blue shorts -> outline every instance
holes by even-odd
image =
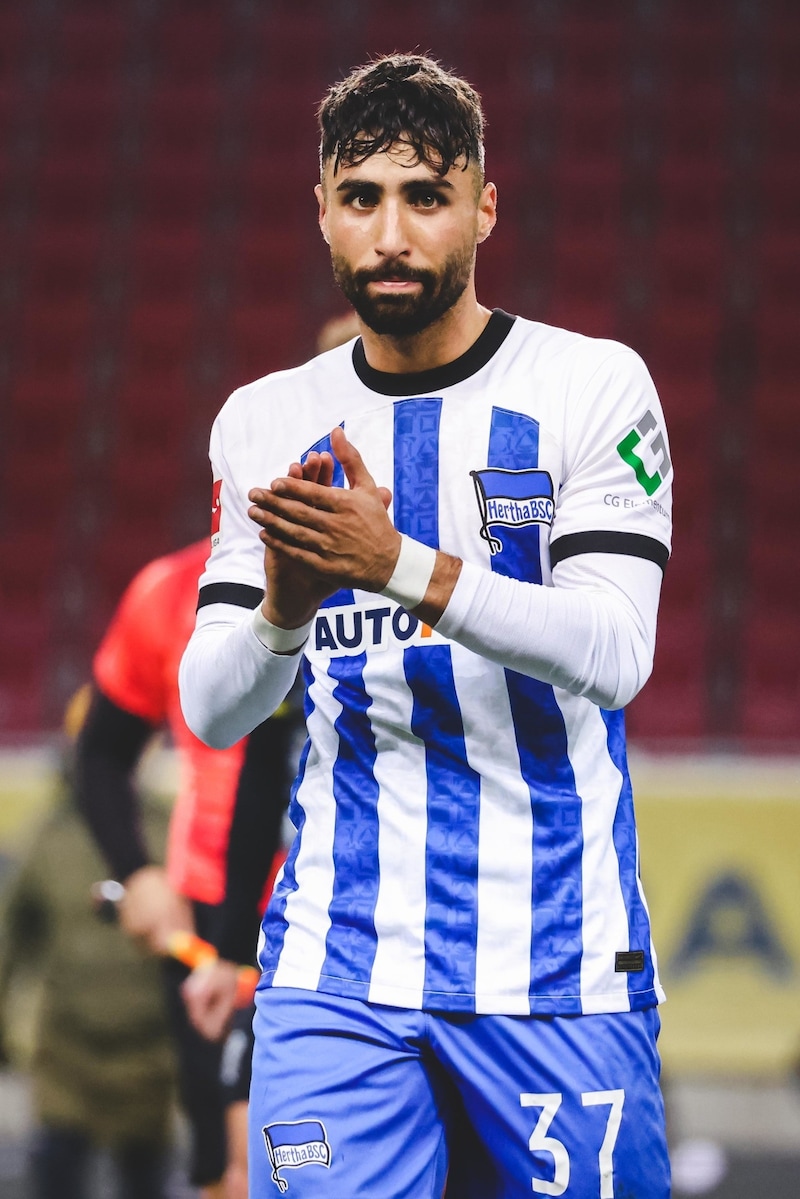
[[[287,1193],[287,1199],[495,1199],[540,1195],[580,1199],[669,1199],[670,1184],[656,1042],[660,1023],[657,1011],[552,1018],[425,1013],[288,988],[264,988],[257,993],[253,1071],[250,1100],[250,1186],[252,1199]]]

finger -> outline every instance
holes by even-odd
[[[299,464],[292,464],[299,467],[299,474],[290,469],[289,477],[294,478],[300,478],[312,483],[318,483],[321,466],[321,455],[316,451],[310,451],[301,465]]]
[[[334,459],[327,451],[323,451],[320,456],[320,471],[317,481],[319,485],[327,487],[332,487],[334,470]]]
[[[322,486],[331,486],[333,477],[334,463],[332,456],[326,451],[319,452],[311,451],[307,456],[300,468],[301,473],[297,474],[294,470],[290,470],[289,477],[296,478],[302,478],[309,482],[318,484]]]
[[[248,511],[254,523],[260,527],[259,536],[263,543],[271,548],[284,549],[290,546],[309,549],[315,552],[322,552],[329,543],[330,531],[326,526],[329,519],[327,514],[302,504],[289,503],[269,509],[255,506]]]
[[[303,472],[305,468],[299,464],[293,464],[289,469],[292,473],[284,477],[276,478],[268,488],[252,488],[248,493],[248,498],[252,504],[262,507],[269,507],[272,497],[277,494],[289,494],[294,498],[309,504],[317,506],[326,499],[326,492],[330,492],[330,487],[306,479]],[[310,488],[318,488],[312,492]]]
[[[248,493],[248,498],[252,504],[262,504],[269,494],[269,490],[265,488],[252,488]]]
[[[327,486],[321,483],[284,477],[274,480],[269,491],[264,493],[265,497],[259,504],[269,509],[275,508],[276,501],[289,500],[320,511],[333,512],[340,511],[343,503],[343,488]]]
[[[320,535],[311,530],[277,521],[268,527],[260,529],[259,538],[268,549],[298,561],[303,561],[310,564],[314,560],[318,561],[327,557]]]
[[[334,453],[342,466],[351,488],[361,487],[370,488],[376,488],[375,481],[368,470],[358,450],[348,439],[343,429],[338,425],[331,431],[331,445]]]
[[[274,521],[280,521],[287,525],[310,530],[320,534],[328,530],[330,511],[303,501],[273,493],[262,504],[252,505],[248,510],[248,516],[255,523],[265,528],[271,528]],[[318,489],[324,494],[326,489]]]
[[[392,491],[382,486],[378,488],[378,492],[385,508],[387,512],[391,504],[392,496]]]

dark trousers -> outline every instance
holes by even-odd
[[[81,1130],[43,1125],[35,1135],[31,1156],[31,1177],[33,1199],[88,1199],[92,1166],[98,1152],[89,1136]],[[166,1156],[163,1147],[142,1143],[133,1143],[111,1149],[110,1154],[116,1176],[118,1199],[166,1199]]]
[[[186,967],[169,958],[163,962],[168,1014],[177,1054],[179,1099],[189,1125],[190,1143],[189,1178],[193,1186],[204,1186],[219,1182],[226,1168],[227,1144],[225,1121],[226,1101],[220,1077],[222,1044],[208,1041],[191,1025],[180,991],[181,985],[189,973]],[[193,906],[196,929],[199,935],[206,938],[210,937],[215,911],[214,907],[194,901]]]

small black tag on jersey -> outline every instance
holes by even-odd
[[[617,952],[615,956],[615,972],[619,972],[634,973],[643,971],[645,966],[645,958],[644,951],[640,950],[630,951]]]

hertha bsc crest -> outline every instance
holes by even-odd
[[[324,1125],[319,1120],[302,1120],[293,1122],[271,1124],[263,1127],[262,1132],[272,1169],[272,1179],[282,1194],[288,1190],[289,1182],[281,1176],[280,1171],[316,1164],[330,1168],[331,1150]]]
[[[548,472],[536,469],[522,470],[507,470],[499,468],[487,468],[482,470],[470,472],[475,485],[481,519],[481,535],[488,543],[493,556],[503,550],[502,540],[492,534],[493,527],[519,528],[529,525],[551,525],[554,517],[553,482]]]

